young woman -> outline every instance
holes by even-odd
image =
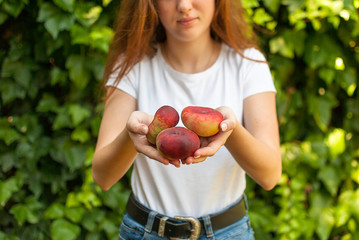
[[[131,180],[132,193],[120,229],[120,239],[167,239],[171,238],[212,239],[254,239],[248,218],[244,192],[246,184],[245,179],[246,173],[267,191],[277,184],[281,174],[281,161],[275,99],[275,89],[266,60],[258,49],[254,35],[245,21],[244,12],[239,0],[122,0],[116,31],[109,53],[104,81],[106,87],[105,108],[93,161],[93,179],[102,189],[107,190],[126,174],[133,164]],[[170,105],[180,113],[185,106],[201,106],[215,108],[223,114],[224,118],[220,125],[220,132],[211,138],[201,140],[201,148],[196,151],[193,156],[186,159],[170,161],[162,156],[146,139],[149,125],[156,110],[164,105]]]

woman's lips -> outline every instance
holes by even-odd
[[[179,19],[177,22],[182,25],[185,26],[189,26],[193,24],[197,19],[198,18],[181,18],[183,19]]]

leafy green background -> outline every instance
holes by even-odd
[[[119,226],[129,192],[128,175],[107,192],[101,191],[93,182],[91,175],[91,163],[102,112],[99,88],[109,43],[113,35],[112,25],[120,1],[104,0],[79,1],[71,0],[0,0],[0,75],[0,239],[67,239],[117,239]],[[357,87],[358,81],[359,45],[359,0],[332,1],[328,0],[243,0],[253,26],[260,37],[262,46],[268,58],[278,92],[277,99],[283,161],[283,175],[277,187],[269,192],[264,191],[248,178],[247,193],[250,202],[250,215],[257,239],[344,239],[359,239],[359,96]]]

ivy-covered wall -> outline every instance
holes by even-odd
[[[91,175],[91,163],[102,112],[99,88],[109,43],[113,35],[112,26],[119,2],[114,0],[32,0],[0,0],[0,221],[0,240],[83,239],[118,239],[118,230],[129,191],[128,177],[123,179],[107,192],[101,191],[93,182]],[[359,0],[242,0],[254,27],[260,37],[260,43],[269,61],[277,90],[277,100],[283,162],[283,174],[278,186],[269,192],[263,190],[248,178],[247,196],[250,200],[250,215],[257,239],[287,239],[352,240],[359,239],[359,97],[358,89],[359,45]]]

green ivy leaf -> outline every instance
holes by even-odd
[[[88,118],[91,114],[90,110],[87,108],[77,104],[70,104],[68,112],[71,117],[72,117],[72,121],[75,126],[77,126],[83,121]]]
[[[56,203],[51,204],[51,206],[47,208],[44,214],[44,218],[49,219],[55,219],[62,218],[64,215],[65,208],[62,204],[58,203],[54,202]]]
[[[32,177],[28,180],[29,188],[32,192],[36,198],[39,198],[40,196],[43,192],[43,179],[41,177],[41,172],[39,171],[33,171],[35,176]]]
[[[333,40],[330,35],[322,34],[315,34],[309,38],[306,46],[305,47],[304,55],[304,59],[309,66],[313,69],[315,69],[321,66],[333,67],[335,63],[337,58],[339,57],[343,58],[342,50],[338,47],[338,43]]]
[[[351,171],[351,179],[358,184],[359,184],[359,167],[357,164],[357,167],[353,168]]]
[[[113,37],[114,33],[112,29],[106,26],[100,26],[98,25],[94,26],[90,29],[88,29],[79,25],[74,25],[71,29],[71,35],[73,44],[82,44],[91,46],[94,49],[98,49],[105,53],[109,52],[108,51],[109,45]]]
[[[72,127],[72,125],[71,116],[69,115],[67,106],[62,106],[57,109],[57,115],[54,121],[52,126],[53,130],[56,130],[67,127]]]
[[[21,87],[20,87],[15,83],[14,82],[7,79],[3,79],[5,80],[1,80],[0,89],[1,94],[1,98],[4,104],[7,104],[18,98],[19,99],[24,99],[26,95],[26,90]]]
[[[86,230],[87,229],[89,231],[94,232],[98,231],[99,227],[98,228],[98,223],[104,221],[104,219],[106,216],[106,215],[105,211],[99,208],[95,208],[91,210],[93,211],[86,211],[82,223]]]
[[[19,225],[22,225],[28,218],[29,212],[26,206],[25,206],[21,204],[18,204],[14,206],[10,209],[10,211],[15,217]]]
[[[318,127],[323,131],[327,131],[332,115],[332,109],[338,104],[337,101],[334,96],[333,96],[329,93],[325,94],[327,95],[321,96],[317,96],[309,95],[308,98],[310,104],[309,109],[309,111],[313,116],[316,122]]]
[[[346,132],[342,129],[333,129],[328,135],[325,140],[325,142],[329,149],[331,155],[333,159],[344,152],[346,147],[345,138],[345,136]]]
[[[87,190],[89,191],[83,191],[76,193],[72,192],[68,194],[66,202],[66,206],[69,207],[78,207],[82,204],[88,209],[92,209],[92,208],[97,206],[101,206],[101,202],[100,200],[92,190]]]
[[[265,0],[263,1],[265,6],[265,7],[269,9],[272,13],[276,14],[278,12],[280,4],[281,4],[281,0]]]
[[[333,166],[329,165],[331,166],[327,166],[321,169],[318,174],[318,179],[319,179],[323,182],[327,189],[331,194],[333,196],[335,196],[338,190],[338,187],[340,183],[341,179],[341,175],[337,168]]]
[[[96,115],[96,116],[93,117],[91,121],[91,132],[93,136],[97,137],[99,132],[99,128],[101,124],[101,116]]]
[[[1,25],[7,20],[9,16],[5,13],[1,11],[0,12],[0,25]]]
[[[76,207],[66,208],[65,210],[65,214],[67,218],[71,220],[71,221],[75,223],[79,223],[82,219],[85,212],[85,208],[81,206],[80,207]]]
[[[335,72],[334,70],[330,68],[327,68],[323,67],[325,68],[320,68],[319,72],[319,76],[326,82],[328,86],[332,84],[332,83],[335,78]]]
[[[351,210],[349,205],[347,204],[340,204],[342,205],[338,205],[335,209],[335,216],[334,214],[335,220],[335,226],[337,227],[341,227],[345,225],[347,223],[351,216]]]
[[[14,193],[19,191],[23,185],[24,184],[24,180],[26,177],[25,173],[21,172],[17,172],[15,176],[11,177],[8,179],[4,181],[0,181],[0,202],[1,206],[5,206],[5,205],[10,198],[11,198]]]
[[[72,140],[82,142],[80,143],[84,143],[87,142],[90,138],[91,136],[88,130],[82,127],[78,127],[72,132],[71,137]]]
[[[322,168],[327,163],[328,155],[328,149],[326,145],[323,141],[319,140],[317,141],[313,141],[311,142],[312,152],[313,153],[318,156],[317,163],[318,161],[319,167],[320,168]]]
[[[69,207],[76,207],[80,206],[81,203],[80,202],[77,198],[77,196],[74,192],[70,192],[67,196],[66,202],[66,206]]]
[[[38,17],[38,21],[43,22],[44,22],[45,27],[50,34],[55,40],[57,37],[59,32],[63,30],[70,30],[71,26],[73,25],[75,21],[75,17],[71,14],[64,13],[56,7],[49,3],[43,3],[40,8]]]
[[[15,130],[9,127],[6,127],[0,126],[0,139],[2,139],[8,146],[12,143],[19,139],[20,138],[20,134]]]
[[[88,29],[84,27],[79,25],[80,24],[74,24],[71,28],[70,32],[71,34],[72,43],[75,44],[79,44],[90,45],[90,41]]]
[[[97,54],[92,55],[90,61],[88,62],[89,66],[89,67],[92,71],[92,73],[97,81],[100,82],[103,78],[105,62],[106,62],[106,58],[103,57],[105,56],[99,53],[95,53]],[[105,45],[107,49],[108,48],[108,44]]]
[[[91,45],[94,49],[98,49],[105,53],[107,53],[109,48],[109,45],[113,37],[114,33],[112,29],[106,26],[101,26],[97,25],[96,27],[95,25],[90,33]]]
[[[304,0],[288,0],[284,1],[284,4],[289,6],[288,7],[288,8],[292,13],[298,10],[303,7],[306,1]]]
[[[64,219],[58,219],[51,223],[50,231],[53,240],[64,240],[64,239],[68,240],[72,240],[77,239],[81,232],[81,230],[79,226],[75,225]]]
[[[316,192],[312,192],[310,196],[310,209],[309,213],[311,218],[315,219],[317,222],[321,221],[320,216],[322,209],[329,207],[331,205],[331,201],[330,197],[326,194],[320,193],[322,192],[314,191]]]
[[[13,121],[17,129],[20,133],[25,134],[28,141],[32,143],[40,138],[41,134],[43,133],[43,129],[42,125],[38,123],[38,119],[36,115],[31,113],[27,113],[22,116],[14,116],[14,120]]]
[[[0,165],[3,172],[7,172],[16,165],[16,161],[15,154],[12,152],[7,152],[5,153],[0,155]]]
[[[66,159],[67,166],[69,167],[71,172],[72,172],[82,167],[84,162],[85,162],[86,156],[86,147],[84,146],[65,146],[63,152],[64,150],[64,152]]]
[[[88,167],[92,165],[92,162],[94,154],[94,147],[90,146],[86,151],[86,157],[87,155],[84,165],[86,167]],[[93,183],[92,173],[91,174],[91,179]]]
[[[77,5],[75,12],[77,19],[82,25],[88,27],[94,24],[99,18],[103,10],[101,6],[94,5],[96,4],[92,2],[87,2],[85,3],[81,3]]]
[[[38,68],[37,67],[32,61],[28,60],[16,61],[11,61],[8,57],[3,63],[1,74],[4,76],[9,77],[13,77],[19,85],[25,88],[26,89],[28,89],[30,85],[32,75],[32,71],[36,70]]]
[[[357,76],[357,69],[352,67],[346,67],[344,71],[340,71],[337,73],[337,77],[335,80],[340,86],[342,88],[347,91],[348,96],[350,96],[351,97],[354,93],[357,86],[358,79]]]
[[[321,212],[320,216],[320,220],[317,227],[316,232],[318,233],[320,240],[327,240],[333,227],[335,223],[334,216],[334,210],[331,208],[324,208]]]
[[[26,203],[24,204],[17,204],[13,206],[10,210],[10,211],[15,217],[20,226],[21,225],[25,222],[30,222],[28,223],[34,224],[38,222],[39,220],[39,216],[37,212],[39,212],[37,210],[41,208],[41,204],[33,197],[31,196],[26,199]]]
[[[50,70],[52,71],[50,73],[51,77],[51,85],[59,84],[62,85],[65,83],[66,83],[67,77],[67,72],[64,71],[57,67],[56,67]]]
[[[341,212],[341,211],[346,209],[347,213],[359,220],[359,207],[358,209],[359,203],[359,189],[355,189],[357,190],[349,190],[343,191],[340,195],[338,199],[338,206],[342,206],[341,209],[338,209],[339,212],[337,214],[339,219],[340,218],[340,223],[343,224],[347,222],[344,220],[348,220],[348,218],[344,219],[340,217]]]
[[[74,7],[75,0],[53,0],[54,3],[61,8],[66,11],[71,12],[73,11]]]
[[[278,36],[280,37],[272,38],[269,42],[270,50],[272,54],[278,53],[283,56],[289,58],[293,58],[294,56],[293,48],[292,50],[286,43],[283,37],[282,36]]]
[[[283,36],[288,47],[288,48],[292,49],[297,56],[302,56],[305,48],[305,41],[307,37],[307,33],[304,31],[299,31],[289,30],[287,29],[283,31]]]
[[[264,8],[257,8],[259,9],[255,9],[254,13],[253,20],[256,24],[267,27],[270,30],[274,30],[276,24],[270,24],[268,23],[273,23],[274,21],[273,17],[266,12]]]
[[[16,17],[20,16],[19,15],[27,4],[28,4],[28,0],[13,0],[11,1],[5,1],[2,5],[2,9],[6,11],[9,14],[16,18]]]
[[[102,5],[105,7],[111,3],[113,1],[111,0],[102,0]]]
[[[101,205],[101,201],[95,193],[91,191],[83,191],[78,193],[78,197],[87,209],[91,209],[94,207],[102,206]]]
[[[71,55],[67,58],[66,63],[66,68],[69,70],[70,74],[70,78],[71,80],[79,90],[80,90],[84,89],[89,81],[91,76],[90,71],[87,66],[87,61],[86,57],[78,55]]]
[[[2,206],[6,206],[5,205],[12,195],[13,193],[18,191],[19,190],[19,186],[17,185],[15,180],[14,179],[10,179],[4,182],[0,182],[0,203]]]
[[[103,201],[104,205],[109,207],[113,209],[123,209],[125,206],[128,198],[130,194],[130,192],[129,190],[124,188],[121,184],[116,184],[108,191],[106,191],[102,192]]]
[[[255,8],[259,6],[259,4],[257,0],[243,0],[243,6],[248,9],[253,8]]]
[[[53,96],[45,93],[42,98],[39,102],[36,108],[36,111],[41,112],[48,112],[53,111],[51,112],[56,112],[58,108],[58,104],[59,106],[57,99]]]
[[[115,236],[117,240],[118,235],[117,237],[118,233],[117,235],[118,230],[118,226],[112,221],[108,219],[105,219],[104,222],[101,223],[101,227],[103,228],[107,235],[109,239],[111,238],[115,238]]]
[[[41,22],[45,22],[48,18],[52,18],[50,17],[55,14],[59,14],[60,10],[56,7],[50,3],[48,2],[44,2],[40,7],[38,15],[37,21]]]
[[[59,32],[63,30],[70,30],[70,29],[74,22],[74,19],[72,15],[60,14],[62,15],[56,15],[50,18],[45,21],[45,27],[52,36],[53,38],[57,38]]]

